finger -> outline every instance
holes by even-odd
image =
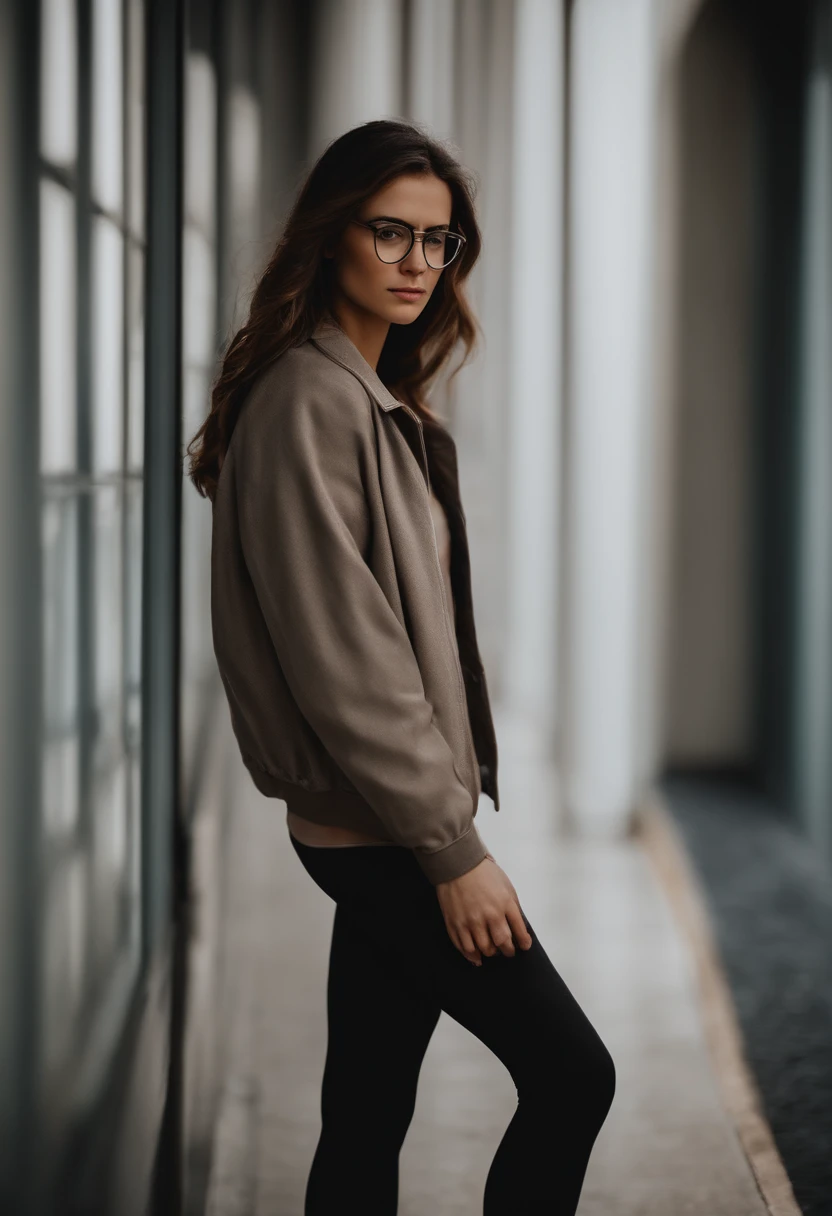
[[[460,953],[464,952],[458,935],[455,929],[446,921],[446,928],[450,939],[453,945]]]
[[[477,965],[481,965],[482,962],[479,951],[474,941],[468,928],[463,926],[459,930],[459,936],[461,944],[461,949],[464,956]]]
[[[470,935],[466,934],[468,946],[463,942],[461,934],[448,920],[445,920],[446,929],[453,946],[462,954],[472,962],[481,961]]]
[[[498,951],[491,937],[489,925],[483,922],[470,926],[476,946],[484,956],[488,957],[492,956]]]
[[[526,950],[530,948],[532,944],[532,938],[528,930],[521,910],[518,904],[509,908],[506,914],[506,916],[511,926],[515,941],[521,949]]]
[[[492,941],[497,950],[509,957],[515,955],[515,948],[512,936],[512,930],[505,915],[490,922],[490,932]]]

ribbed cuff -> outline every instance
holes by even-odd
[[[430,852],[414,849],[413,853],[426,876],[434,886],[451,880],[474,868],[487,856],[487,848],[477,830],[476,825],[472,823],[471,827],[461,836],[440,850]]]

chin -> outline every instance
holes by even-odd
[[[426,301],[424,300],[413,304],[407,304],[403,302],[396,303],[395,301],[384,310],[384,315],[393,323],[404,325],[411,323],[419,317],[425,306]]]

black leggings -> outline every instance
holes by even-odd
[[[399,1154],[414,1111],[419,1070],[442,1009],[490,1048],[507,1068],[517,1089],[518,1104],[489,1168],[484,1193],[483,1216],[574,1216],[593,1144],[610,1108],[615,1088],[615,1067],[609,1052],[548,957],[524,913],[533,946],[510,957],[498,952],[475,966],[459,952],[450,940],[435,890],[408,849],[396,845],[306,846],[289,835],[301,862],[315,883],[336,902],[327,985],[328,1044],[321,1095],[322,1129],[307,1183],[304,1216],[333,1216],[354,1211],[366,1216],[396,1216]]]

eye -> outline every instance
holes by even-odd
[[[426,239],[431,246],[440,246],[444,244],[445,238],[444,232],[440,233],[434,233],[429,235]]]
[[[403,230],[397,227],[386,226],[374,228],[377,235],[382,241],[387,241],[401,239],[403,235]]]

